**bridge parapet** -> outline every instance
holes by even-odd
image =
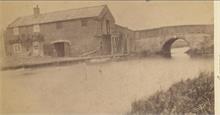
[[[159,52],[163,49],[165,44],[169,41],[169,44],[171,44],[166,47],[169,48],[168,52],[173,44],[174,43],[177,43],[173,46],[177,45],[179,41],[183,40],[183,44],[184,42],[185,41],[190,48],[191,49],[199,49],[203,48],[204,49],[207,47],[213,46],[214,42],[213,41],[213,30],[212,32],[213,26],[207,26],[203,25],[205,26],[182,26],[176,27],[178,26],[172,27],[167,27],[155,29],[146,30],[136,31],[135,38],[136,36],[136,45],[135,43],[136,48],[136,52],[146,51],[155,52]],[[177,39],[181,39],[182,40],[180,40]],[[176,42],[175,41],[179,40]]]

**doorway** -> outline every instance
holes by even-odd
[[[53,50],[53,56],[58,57],[63,57],[70,56],[70,42],[65,40],[58,40],[60,41],[56,41],[52,42]]]
[[[64,57],[65,55],[64,42],[59,42],[61,43],[55,43],[54,46],[58,57]]]

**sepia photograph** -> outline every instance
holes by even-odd
[[[96,115],[215,115],[214,60],[214,1],[167,1],[147,0],[145,1],[0,1],[0,114],[5,115],[47,115],[51,114]]]

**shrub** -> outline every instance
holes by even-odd
[[[132,108],[130,114],[140,115],[151,114],[190,114],[214,114],[214,77],[213,72],[211,73],[207,73],[203,72],[201,73],[200,73],[199,77],[194,79],[188,79],[184,81],[181,81],[172,85],[166,92],[162,91],[157,91],[154,95],[150,96],[147,100],[140,100],[133,102],[131,106]]]

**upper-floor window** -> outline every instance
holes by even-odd
[[[16,27],[14,28],[13,29],[13,34],[15,35],[19,35],[19,29],[20,28]]]
[[[40,25],[34,25],[33,28],[33,32],[40,32]]]
[[[106,20],[106,29],[108,35],[110,32],[110,21],[108,20]]]
[[[88,24],[88,20],[84,19],[82,20],[81,21],[81,26],[87,26]]]
[[[57,22],[56,25],[56,29],[59,29],[63,27],[63,26],[62,22]]]

